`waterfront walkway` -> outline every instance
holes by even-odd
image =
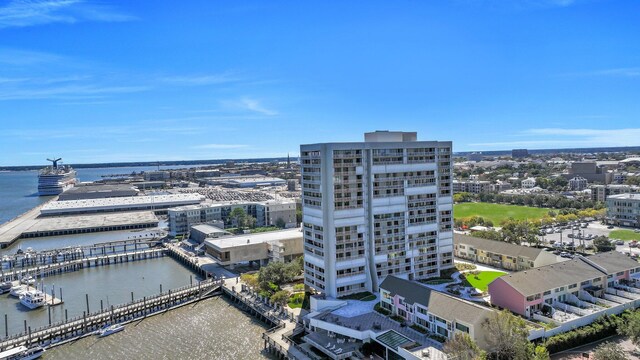
[[[264,298],[251,290],[237,278],[224,279],[223,291],[234,300],[241,303],[246,309],[271,323],[274,327],[262,334],[265,342],[265,347],[280,354],[280,355],[292,360],[318,360],[318,356],[296,344],[291,338],[304,330],[302,324],[297,322],[302,309],[295,309],[289,310],[281,306],[275,305],[270,302],[268,298]]]

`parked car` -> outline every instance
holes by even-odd
[[[640,229],[635,229],[634,232],[639,233],[640,233]]]
[[[585,222],[586,223],[582,223],[580,226],[583,228],[587,228],[589,224]]]
[[[629,247],[633,248],[638,247],[638,245],[637,241],[633,240],[635,241],[631,241],[629,244]]]
[[[607,225],[607,229],[612,229],[615,227],[613,225],[609,225],[608,227]]]
[[[573,255],[569,253],[565,252],[562,252],[560,255],[561,257],[566,258],[573,258]]]
[[[570,238],[574,238],[574,234],[568,234],[567,237]]]
[[[624,241],[620,240],[616,240],[615,243],[617,245],[624,245]]]

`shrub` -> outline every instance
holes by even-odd
[[[619,323],[623,321],[629,315],[628,311],[618,316],[612,315],[599,317],[596,321],[589,325],[584,326],[571,331],[553,336],[546,340],[545,345],[550,353],[555,353],[596,341],[616,334]]]
[[[388,310],[380,306],[380,304],[379,303],[374,306],[374,310],[383,315],[387,316],[391,314],[392,313]]]

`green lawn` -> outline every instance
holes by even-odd
[[[635,233],[634,231],[630,230],[614,230],[609,234],[609,238],[612,239],[617,239],[625,241],[636,240],[640,241],[640,233]]]
[[[512,217],[513,218],[518,220],[529,219],[533,220],[541,218],[548,213],[549,209],[514,205],[509,205],[489,203],[478,203],[464,203],[454,204],[454,216],[456,219],[470,217],[476,215],[492,221],[495,226],[499,226],[502,221]]]
[[[304,292],[300,293],[296,293],[291,296],[288,301],[288,304],[290,308],[301,308],[304,300],[305,294]]]
[[[466,281],[472,286],[482,291],[487,291],[488,285],[490,283],[495,279],[506,274],[507,273],[495,271],[481,271],[478,275],[474,275],[470,273],[466,273]]]

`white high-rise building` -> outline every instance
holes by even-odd
[[[377,291],[382,280],[390,274],[409,279],[424,279],[439,276],[441,270],[453,267],[452,142],[417,141],[417,132],[377,131],[365,134],[365,142],[312,144],[301,146],[301,176],[304,236],[305,283],[318,291],[335,298],[363,291]]]

